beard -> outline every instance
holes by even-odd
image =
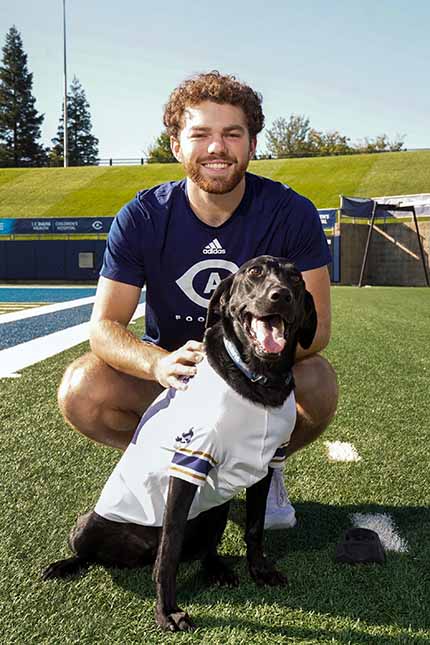
[[[240,182],[244,176],[249,162],[245,162],[240,165],[236,165],[232,174],[227,177],[204,177],[200,171],[200,164],[192,160],[188,161],[182,161],[183,166],[187,176],[190,179],[203,191],[212,194],[225,194],[231,192]],[[227,162],[232,162],[232,159],[223,159]],[[221,158],[217,157],[218,161]]]

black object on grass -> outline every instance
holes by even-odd
[[[361,528],[353,528],[347,530],[344,535],[344,539],[336,547],[335,561],[339,563],[357,564],[376,563],[383,564],[385,561],[385,552],[379,537],[377,533],[369,529]]]

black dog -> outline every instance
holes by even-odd
[[[263,532],[266,501],[272,473],[269,463],[276,461],[278,435],[270,438],[269,426],[276,417],[279,437],[292,433],[281,413],[288,401],[296,408],[290,395],[295,385],[291,371],[298,341],[305,349],[311,345],[317,326],[316,314],[312,296],[307,292],[300,271],[284,260],[265,255],[245,263],[240,270],[220,283],[210,302],[207,319],[205,341],[207,360],[206,368],[226,391],[225,397],[238,403],[239,408],[248,406],[253,416],[265,415],[266,424],[261,462],[254,473],[245,459],[248,437],[248,420],[239,415],[228,431],[230,438],[242,433],[243,452],[236,461],[230,479],[245,473],[244,481],[253,481],[247,488],[246,503],[247,514],[245,535],[249,572],[257,584],[284,585],[288,580],[270,564],[263,553]],[[71,576],[93,563],[119,567],[140,567],[155,561],[154,574],[157,595],[156,620],[161,627],[173,631],[193,629],[194,625],[189,616],[178,607],[176,601],[176,572],[180,560],[200,559],[211,583],[236,586],[239,580],[216,553],[226,525],[230,498],[235,494],[234,485],[215,506],[206,502],[206,509],[193,516],[192,509],[200,493],[202,500],[208,483],[197,487],[198,468],[205,467],[215,473],[212,484],[221,481],[222,466],[211,455],[187,449],[195,432],[194,426],[181,434],[176,431],[175,456],[179,455],[179,462],[170,463],[167,497],[161,522],[154,520],[150,526],[127,520],[127,514],[115,521],[92,511],[79,518],[69,537],[69,545],[76,556],[49,565],[42,574],[44,579]],[[169,406],[180,416],[180,402],[188,402],[185,411],[193,412],[192,381],[189,391],[175,398],[175,391],[170,391],[150,407],[139,425],[132,443],[136,444],[139,434],[156,412]],[[200,370],[199,366],[194,389],[198,388]],[[124,453],[123,459],[134,449],[135,445]],[[270,455],[263,453],[268,444]]]

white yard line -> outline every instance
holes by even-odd
[[[64,302],[45,305],[31,309],[27,309],[19,311],[0,314],[0,324],[6,323],[42,315],[64,310],[84,305],[93,303],[95,299],[95,296],[91,296]]]
[[[11,377],[17,377],[17,372],[25,368],[62,352],[89,339],[89,323],[87,322],[62,330],[47,335],[0,351],[0,378]],[[143,316],[145,305],[140,303],[137,308],[132,320]]]
[[[52,285],[40,284],[8,284],[0,283],[0,289],[19,290],[24,289],[31,290],[35,289],[52,290],[79,289],[79,290],[94,289],[96,288],[96,286],[77,284]]]
[[[89,322],[78,325],[34,339],[0,351],[0,378],[8,377],[15,374],[20,370],[46,359],[80,343],[88,339],[89,335]]]

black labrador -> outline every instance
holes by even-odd
[[[281,407],[295,387],[291,371],[298,341],[305,349],[311,345],[316,331],[317,319],[312,296],[307,292],[300,272],[286,260],[269,256],[262,256],[245,263],[238,272],[222,281],[211,298],[206,322],[205,349],[209,364],[226,383],[244,398],[267,408]],[[211,583],[232,586],[238,586],[238,578],[216,553],[227,522],[229,502],[213,507],[188,521],[188,514],[197,489],[195,484],[170,476],[162,527],[110,521],[92,511],[79,518],[69,537],[69,545],[75,556],[51,564],[42,572],[43,579],[62,578],[76,574],[93,563],[119,567],[138,567],[155,562],[153,577],[156,583],[156,622],[160,627],[173,631],[185,631],[195,628],[191,618],[178,607],[176,600],[176,574],[179,561],[199,559]],[[267,466],[267,475],[246,490],[246,522],[245,537],[250,574],[257,584],[284,585],[288,579],[266,559],[263,550],[263,533],[266,502],[273,470]]]

